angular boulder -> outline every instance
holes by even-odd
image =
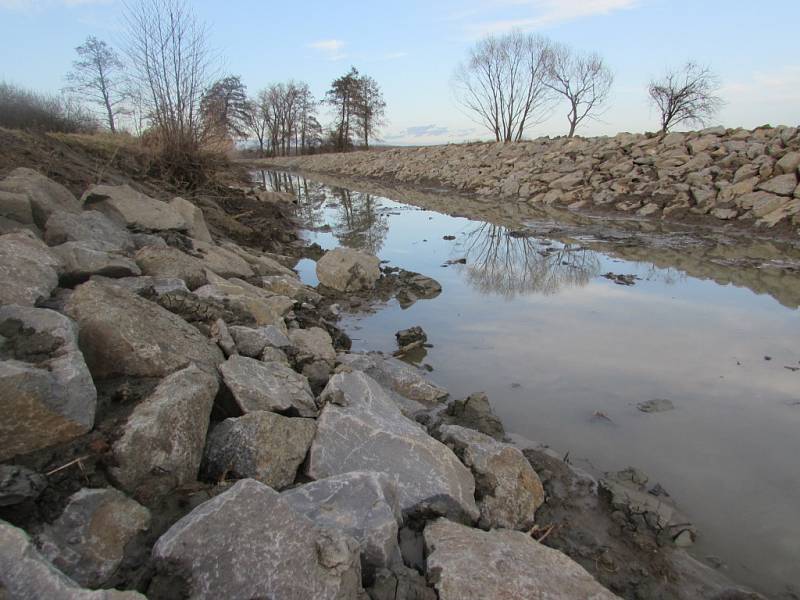
[[[466,399],[457,399],[448,405],[446,413],[443,417],[444,421],[448,423],[458,425],[481,432],[499,441],[504,440],[505,432],[502,422],[493,412],[487,395],[483,391],[469,395]]]
[[[89,370],[78,347],[78,326],[68,318],[52,310],[9,305],[0,308],[0,406],[4,415],[0,422],[0,461],[41,448],[70,440],[91,430],[94,424],[97,395]]]
[[[175,278],[183,280],[191,291],[207,284],[206,267],[202,261],[175,248],[169,247],[158,247],[148,246],[139,250],[135,255],[135,260],[144,275],[162,278]]]
[[[85,210],[95,210],[101,212],[115,222],[134,231],[167,231],[172,230],[187,231],[189,226],[183,215],[174,207],[167,203],[152,198],[135,190],[126,184],[118,186],[102,185],[96,185],[87,190],[81,198],[81,202]]]
[[[379,384],[362,372],[355,371],[351,373],[340,373],[333,376],[320,397],[324,407],[317,422],[317,431],[307,462],[306,473],[315,480],[353,471],[369,470],[386,472],[398,476],[398,495],[401,508],[406,515],[419,512],[447,515],[460,520],[471,521],[479,517],[474,497],[475,483],[471,473],[446,446],[431,437],[417,424],[405,417]]]
[[[81,205],[70,191],[65,187],[46,177],[40,173],[32,169],[21,167],[13,170],[4,180],[0,181],[0,191],[24,195],[28,198],[34,223],[40,228],[44,229],[46,223],[51,214],[58,211],[77,213],[81,212]]]
[[[332,338],[326,330],[318,327],[312,327],[307,329],[294,329],[289,332],[289,338],[292,345],[298,350],[299,360],[323,360],[332,363],[336,360],[336,353],[333,347]]]
[[[67,301],[64,311],[78,323],[80,330],[80,345],[93,376],[100,379],[116,376],[163,377],[194,362],[208,372],[213,372],[224,359],[218,347],[180,317],[122,287],[91,281],[77,287]]]
[[[543,486],[538,476],[520,450],[512,445],[499,442],[480,432],[455,425],[442,426],[439,435],[442,442],[448,445],[474,474],[480,514],[479,526],[487,529],[500,527],[527,531],[533,525],[535,512],[543,503],[545,498]]]
[[[194,250],[199,254],[199,258],[206,267],[221,277],[226,278],[244,278],[253,277],[255,273],[248,263],[237,254],[225,248],[208,243],[198,241],[193,243]]]
[[[169,206],[171,207],[183,217],[187,225],[186,231],[188,236],[194,239],[210,243],[214,242],[207,227],[202,210],[194,204],[180,197],[176,197],[169,202]]]
[[[44,531],[36,537],[41,553],[64,573],[82,586],[94,588],[102,586],[113,574],[123,560],[125,546],[134,536],[148,528],[151,516],[147,509],[114,488],[90,489],[85,488],[72,495],[64,511],[52,524],[46,525]]]
[[[147,399],[136,406],[123,428],[123,435],[112,445],[112,454],[116,464],[109,471],[122,488],[138,497],[148,497],[162,494],[182,484],[196,480],[201,462],[213,403],[218,389],[218,382],[215,377],[192,365],[165,378]]]
[[[0,507],[12,506],[36,499],[47,486],[47,480],[45,476],[19,465],[0,465]]]
[[[359,542],[361,549],[362,573],[371,580],[377,570],[403,564],[398,543],[398,531],[402,521],[402,515],[399,507],[396,478],[385,473],[367,472],[349,472],[302,485],[284,492],[282,496],[294,510],[308,517],[318,525],[339,529]]]
[[[125,252],[135,251],[135,244],[130,232],[116,224],[103,214],[97,211],[88,210],[77,214],[69,212],[59,211],[52,214],[48,219],[45,226],[44,239],[49,246],[56,246],[68,242],[103,242]]]
[[[553,599],[610,600],[618,598],[601,585],[582,567],[561,552],[544,546],[525,533],[503,529],[487,532],[471,528],[443,519],[426,524],[424,535],[427,559],[427,578],[437,591],[440,600],[482,600],[486,598],[531,599]]]
[[[314,417],[320,413],[306,378],[293,370],[287,365],[277,362],[264,363],[255,359],[234,354],[219,369],[226,385],[231,392],[238,406],[244,414],[256,411],[266,411],[282,413],[291,416]]]
[[[0,190],[0,218],[17,223],[21,226],[35,227],[32,212],[30,200],[26,194],[22,193],[17,193]]]
[[[240,326],[233,326],[229,327],[229,331],[235,342],[239,353],[244,356],[251,357],[261,357],[266,347],[279,348],[285,348],[291,345],[291,342],[284,332],[272,325],[258,328],[252,328]]]
[[[214,281],[195,290],[195,294],[202,298],[211,298],[223,302],[239,313],[245,315],[258,326],[274,325],[280,329],[285,330],[284,317],[295,304],[291,299],[280,296],[274,296],[263,290],[238,279],[225,280],[217,277]]]
[[[375,282],[380,278],[380,262],[377,257],[346,247],[340,247],[326,253],[316,264],[316,273],[320,283],[325,286],[341,292],[348,292],[374,288]]]
[[[0,590],[4,599],[13,600],[147,600],[145,596],[133,591],[101,590],[95,591],[84,589],[57,569],[42,557],[26,533],[22,530],[0,521]]]
[[[76,242],[67,242],[52,248],[52,252],[62,261],[62,267],[59,279],[61,284],[68,287],[87,280],[93,275],[97,275],[110,278],[117,278],[141,275],[141,271],[135,262],[123,255],[116,246],[104,242],[94,241],[78,241]]]
[[[237,418],[226,419],[214,428],[208,437],[205,449],[202,471],[205,478],[213,480],[244,478],[251,478],[266,484],[275,489],[283,489],[294,483],[298,469],[306,456],[315,432],[315,420],[304,418],[291,418],[265,411],[256,411]]]
[[[31,233],[25,230],[0,236],[0,305],[13,304],[32,306],[48,297],[58,284],[58,272],[61,267],[60,259],[50,251],[48,247]]]
[[[311,520],[295,512],[279,494],[267,486],[251,479],[238,482],[228,490],[196,508],[170,528],[153,547],[153,558],[157,571],[168,576],[184,577],[190,598],[199,600],[225,598],[255,598],[335,600],[356,599],[362,594],[358,542],[340,532],[315,526]]]
[[[261,285],[267,290],[275,294],[289,297],[297,301],[317,303],[321,300],[321,296],[315,291],[302,283],[297,276],[281,275],[261,277]]]

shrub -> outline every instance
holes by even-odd
[[[74,102],[59,96],[38,93],[4,82],[0,82],[0,126],[12,129],[25,129],[48,132],[77,133],[86,133],[94,131],[98,128],[97,122],[89,112]]]

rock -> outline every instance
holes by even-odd
[[[0,591],[4,600],[147,600],[143,595],[131,591],[101,590],[93,591],[80,588],[78,584],[59,571],[41,556],[24,531],[0,521]]]
[[[167,247],[161,248],[149,246],[141,249],[136,253],[135,258],[137,264],[141,269],[142,274],[155,277],[166,278],[177,278],[183,280],[191,291],[207,284],[206,266],[202,261],[175,248]]]
[[[321,295],[302,283],[297,277],[285,275],[276,275],[261,278],[261,285],[267,290],[275,294],[289,297],[295,300],[303,302],[310,302],[316,304],[321,300]]]
[[[88,210],[77,214],[63,211],[58,211],[51,214],[46,223],[45,228],[44,239],[49,246],[56,246],[68,242],[103,242],[111,245],[122,251],[127,252],[133,251],[136,247],[133,238],[129,232],[115,223],[98,211]]]
[[[113,279],[97,276],[95,276],[90,279],[106,285],[112,285],[121,287],[143,297],[149,298],[153,295],[158,296],[174,292],[178,292],[189,294],[189,290],[183,280],[176,278],[164,278],[148,276],[128,277]]]
[[[25,467],[17,465],[0,465],[0,507],[12,506],[36,499],[47,486],[47,478]]]
[[[736,209],[722,208],[715,208],[710,211],[710,214],[715,217],[722,220],[729,220],[734,218],[738,216],[738,212]]]
[[[296,278],[297,274],[278,260],[276,260],[286,258],[275,255],[268,256],[265,254],[256,255],[252,251],[248,252],[234,244],[221,243],[222,246],[237,254],[246,261],[259,276],[265,276],[282,275]]]
[[[48,297],[58,284],[58,271],[61,267],[60,261],[45,244],[36,238],[33,233],[21,231],[0,236],[0,305],[13,304],[32,306]]]
[[[391,569],[379,569],[374,576],[375,581],[373,585],[368,591],[371,600],[437,600],[436,592],[427,586],[425,579],[415,569],[402,566],[395,566]]]
[[[483,531],[466,527],[443,519],[426,524],[424,535],[427,557],[428,582],[436,588],[439,600],[476,600],[488,598],[519,598],[609,600],[618,598],[603,587],[577,563],[560,552],[542,545],[524,533],[508,530]]]
[[[207,438],[202,471],[205,478],[214,481],[241,478],[251,478],[266,484],[275,489],[283,489],[294,483],[298,469],[306,456],[315,432],[315,422],[311,419],[286,417],[266,411],[256,411],[237,418],[228,418],[215,427]]]
[[[200,242],[194,242],[193,245],[195,251],[200,255],[200,259],[206,267],[221,277],[226,278],[249,278],[255,275],[253,270],[246,261],[237,254],[225,248],[211,244]]]
[[[333,348],[331,336],[325,330],[318,327],[314,327],[307,329],[294,329],[289,332],[289,338],[293,346],[298,349],[300,361],[307,357],[313,360],[324,360],[333,363],[336,359],[336,353]]]
[[[291,342],[284,332],[272,325],[259,328],[252,328],[240,326],[233,326],[229,327],[229,331],[235,342],[238,351],[241,355],[249,357],[260,357],[267,346],[275,348],[285,348],[291,345]]]
[[[583,183],[584,173],[581,171],[574,171],[576,172],[569,173],[551,182],[550,186],[552,190],[567,191],[578,187]]]
[[[386,358],[377,354],[340,354],[338,358],[341,363],[357,370],[362,371],[379,383],[383,387],[405,415],[411,417],[416,413],[438,404],[445,400],[448,395],[447,390],[427,380],[418,369],[395,358]]]
[[[447,515],[468,521],[474,520],[478,515],[474,497],[474,481],[470,473],[447,447],[430,437],[420,426],[406,418],[383,390],[380,385],[362,372],[334,374],[319,399],[325,405],[317,422],[317,432],[309,454],[306,471],[311,478],[319,479],[353,471],[374,470],[398,475],[398,495],[401,508],[405,514],[420,512]]]
[[[323,360],[316,360],[303,365],[302,373],[308,380],[313,393],[317,394],[321,393],[324,388],[327,384],[331,376],[332,366],[330,362]],[[264,350],[277,353],[282,351],[272,348],[268,348]]]
[[[501,442],[505,436],[505,431],[501,420],[492,411],[487,395],[480,391],[462,400],[454,400],[448,408],[446,422],[458,425],[481,432]]]
[[[385,473],[367,472],[350,472],[308,483],[285,492],[281,495],[295,511],[306,516],[320,526],[338,529],[355,539],[360,544],[362,572],[367,580],[372,580],[376,570],[403,564],[398,543],[398,532],[402,519],[397,497],[397,480]]]
[[[182,216],[187,225],[186,231],[189,237],[205,242],[213,243],[212,237],[208,229],[201,209],[194,204],[180,197],[176,197],[169,202],[169,206]]]
[[[756,222],[757,226],[773,227],[782,221],[788,220],[791,217],[800,213],[800,193],[798,193],[798,197],[789,201],[773,211],[766,214]]]
[[[439,436],[442,442],[451,447],[464,464],[471,469],[475,478],[480,517],[479,525],[487,529],[500,527],[527,531],[533,525],[535,512],[545,502],[544,490],[538,476],[520,450],[509,444],[499,442],[480,432],[454,425],[446,425],[440,428]]]
[[[113,186],[107,185],[95,185],[85,192],[81,200],[84,210],[97,210],[115,222],[134,231],[187,231],[189,226],[186,220],[179,210],[167,203],[149,197],[135,190],[127,185]]]
[[[427,335],[422,328],[418,326],[416,326],[396,332],[395,336],[399,347],[403,347],[416,342],[421,342],[423,343],[427,341]]]
[[[746,210],[750,209],[756,217],[762,217],[779,208],[787,201],[785,197],[762,191],[757,191],[737,197],[735,201],[738,206]]]
[[[291,299],[280,296],[270,296],[268,292],[235,278],[227,281],[219,277],[216,281],[195,290],[195,294],[202,298],[212,298],[223,302],[237,312],[245,315],[259,326],[274,325],[280,329],[285,331],[284,317],[295,304]]]
[[[325,286],[341,292],[350,292],[373,288],[380,276],[380,262],[378,258],[346,247],[340,247],[326,253],[316,264],[316,274],[321,284]]]
[[[642,412],[651,413],[664,412],[674,410],[674,405],[672,401],[668,399],[651,399],[653,400],[644,401],[637,404],[637,408]]]
[[[38,536],[37,544],[42,554],[64,573],[82,586],[94,588],[102,586],[113,574],[122,561],[126,544],[138,534],[149,527],[151,513],[146,509],[114,488],[92,489],[84,488],[71,496],[63,513]]]
[[[218,319],[211,325],[210,332],[210,339],[216,343],[222,350],[226,357],[230,357],[230,356],[238,353],[235,342],[229,332],[227,325],[223,319]]]
[[[166,241],[160,236],[143,233],[132,232],[131,236],[137,250],[149,246],[160,248],[164,248],[168,247]]]
[[[0,423],[0,461],[41,448],[70,440],[91,430],[94,424],[97,395],[91,376],[78,346],[78,328],[72,320],[52,310],[9,305],[0,308],[0,405],[4,416]]]
[[[52,252],[61,260],[63,266],[59,280],[63,286],[70,287],[87,280],[93,275],[97,275],[110,278],[117,278],[141,275],[141,271],[137,264],[122,254],[115,245],[102,242],[79,241],[65,243],[52,248]]]
[[[800,152],[787,152],[775,165],[775,173],[779,175],[786,174],[795,174],[800,166]]]
[[[268,411],[281,413],[291,416],[316,417],[319,411],[306,378],[294,371],[283,363],[265,363],[243,356],[233,355],[220,367],[220,371],[237,404],[244,414],[259,411]]]
[[[266,346],[259,357],[259,361],[266,363],[281,363],[289,366],[289,359],[285,352],[277,348]],[[304,376],[308,377],[304,372]]]
[[[44,229],[47,221],[51,214],[58,211],[77,213],[81,212],[81,205],[67,188],[51,180],[34,170],[27,168],[21,167],[13,170],[4,180],[0,181],[0,191],[25,195],[28,199],[34,223],[40,228]]]
[[[94,281],[90,281],[77,287],[66,303],[64,312],[77,321],[80,328],[80,345],[93,376],[100,379],[118,376],[149,377],[163,377],[192,363],[211,373],[223,359],[221,351],[195,328],[179,317],[123,288]]]
[[[797,176],[793,171],[792,173],[776,176],[756,186],[756,189],[760,191],[768,192],[782,196],[792,196],[798,184]]]
[[[113,444],[112,453],[117,465],[111,467],[110,472],[122,488],[138,497],[158,496],[180,485],[196,480],[202,457],[212,406],[219,386],[215,377],[192,365],[165,378],[147,399],[136,406],[123,428],[122,436]]]
[[[188,595],[193,599],[253,598],[341,600],[359,597],[361,576],[357,541],[335,530],[318,528],[307,518],[296,513],[278,493],[261,483],[249,479],[238,482],[228,490],[198,507],[175,524],[159,539],[153,550],[153,558],[157,571],[168,577],[184,576],[187,581]]]

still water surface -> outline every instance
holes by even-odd
[[[517,237],[501,225],[450,216],[404,204],[402,194],[390,199],[283,174],[265,173],[259,175],[267,188],[294,192],[298,198],[298,213],[309,229],[305,237],[327,249],[342,245],[366,250],[395,265],[433,277],[442,284],[443,294],[432,300],[422,300],[404,310],[393,300],[373,314],[346,316],[341,324],[353,339],[353,350],[395,350],[394,331],[416,325],[422,326],[433,346],[420,361],[433,367],[430,378],[448,389],[454,398],[485,390],[507,430],[544,443],[601,471],[636,466],[661,483],[698,527],[701,536],[692,551],[698,558],[719,557],[732,578],[774,596],[800,590],[800,369],[800,311],[776,289],[773,295],[691,277],[679,269],[625,260],[571,243],[536,237]],[[637,403],[658,398],[671,399],[676,409],[651,415],[637,410]],[[609,272],[637,275],[635,286],[621,286],[601,276]],[[303,260],[297,265],[306,283],[316,284],[313,261]],[[466,258],[466,265],[442,266],[447,260]]]

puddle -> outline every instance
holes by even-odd
[[[509,431],[548,444],[603,471],[637,466],[665,488],[699,528],[700,536],[692,551],[698,558],[719,557],[732,578],[774,596],[800,587],[800,370],[800,273],[798,256],[765,240],[743,241],[713,234],[701,239],[685,231],[654,231],[652,224],[628,224],[613,232],[607,222],[534,218],[523,209],[476,205],[472,213],[485,211],[482,221],[449,215],[466,205],[440,195],[385,191],[383,196],[320,183],[285,173],[263,173],[266,187],[296,193],[299,215],[308,226],[307,239],[329,249],[341,244],[366,250],[395,265],[434,277],[444,289],[435,300],[421,301],[404,310],[393,300],[374,314],[346,316],[341,325],[354,337],[353,350],[395,350],[394,331],[419,324],[433,346],[414,358],[434,368],[429,377],[458,397],[484,390]],[[671,411],[642,412],[637,405],[659,398],[671,401]],[[312,261],[302,261],[301,276],[314,284]],[[395,201],[403,199],[425,207],[439,203],[440,213]]]

